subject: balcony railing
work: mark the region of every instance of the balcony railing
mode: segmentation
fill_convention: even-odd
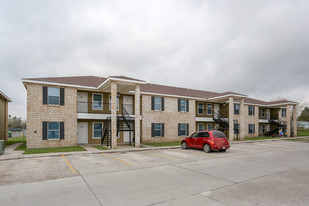
[[[93,113],[100,114],[111,114],[111,104],[109,103],[105,103],[97,101],[98,102],[91,102],[77,101],[77,113]],[[122,107],[124,107],[128,114],[133,115],[134,113],[134,105],[132,104],[117,104],[117,112],[121,113],[122,109]]]

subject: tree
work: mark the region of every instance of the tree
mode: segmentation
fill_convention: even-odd
[[[299,117],[298,116],[298,121],[309,121],[309,107],[305,107],[302,111]]]
[[[14,116],[14,117],[9,119],[8,122],[9,129],[10,128],[21,128],[25,129],[26,127],[26,122],[21,119],[21,118]]]

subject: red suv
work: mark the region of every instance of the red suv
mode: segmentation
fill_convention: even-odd
[[[199,131],[194,133],[189,137],[185,138],[187,139],[182,140],[181,145],[183,149],[191,148],[202,149],[207,153],[211,151],[225,151],[230,148],[229,142],[228,141],[223,132],[214,130],[212,131]]]

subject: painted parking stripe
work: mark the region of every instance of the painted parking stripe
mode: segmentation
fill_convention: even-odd
[[[76,173],[76,172],[69,162],[68,161],[64,156],[63,154],[62,156],[68,166],[75,175]]]
[[[163,158],[172,160],[177,161],[179,161],[179,159],[169,156],[155,153],[148,153],[151,155],[157,156]]]
[[[117,158],[109,155],[105,153],[101,153],[104,155],[108,157],[116,160],[128,165],[132,167],[134,167],[134,165],[132,164]]]

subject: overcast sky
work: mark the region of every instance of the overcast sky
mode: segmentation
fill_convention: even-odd
[[[20,78],[60,76],[92,75],[106,77],[112,75],[123,75],[141,79],[148,82],[220,92],[231,91],[247,94],[251,97],[268,101],[278,97],[282,97],[309,104],[309,0],[285,0],[246,0],[240,1],[228,0],[224,1],[216,0],[148,0],[98,1],[28,0],[0,0],[0,89],[14,101],[9,106],[9,114],[26,118],[26,91]]]

